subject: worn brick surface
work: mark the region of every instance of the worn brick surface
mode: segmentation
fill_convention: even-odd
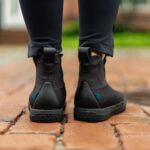
[[[13,106],[15,107],[11,106],[7,105],[8,106],[4,105],[6,106],[0,105],[0,122],[5,121],[6,122],[10,122],[15,121],[16,118],[22,113],[23,109],[23,107],[17,107]]]
[[[33,87],[33,81],[29,82],[26,82],[26,86],[25,84],[24,87],[20,88],[20,90],[16,90],[18,91],[13,94],[9,95],[7,95],[3,96],[0,100],[1,104],[0,107],[8,107],[6,106],[13,107],[23,107],[27,106],[29,97],[29,95]]]
[[[119,130],[120,134],[122,134],[125,135],[123,134],[130,135],[150,135],[150,124],[138,123],[140,124],[136,123],[132,123],[134,124],[125,124],[117,125],[117,129]]]
[[[108,62],[106,66],[107,72],[107,78],[108,80],[113,86],[114,87],[118,89],[116,85],[122,84],[123,88],[125,92],[137,91],[143,89],[150,89],[149,86],[150,85],[148,81],[149,81],[150,70],[149,69],[145,69],[143,66],[149,65],[150,63],[148,55],[150,54],[131,54],[131,53],[128,55],[125,54],[125,55],[118,56],[117,55],[115,59],[108,59]],[[140,65],[137,66],[137,63],[140,62]],[[117,65],[117,62],[119,62],[119,65]],[[130,61],[130,65],[128,64]],[[138,71],[138,76],[137,74]]]
[[[149,145],[150,141],[150,135],[147,136],[143,135],[125,135],[121,137],[121,139],[124,145],[124,149],[127,150],[149,150],[150,148],[150,143]]]
[[[29,81],[29,79],[32,74],[30,71],[32,65],[30,65],[30,63],[23,60],[24,61],[19,61],[14,63],[10,65],[7,64],[7,65],[1,68],[0,73],[1,76],[0,81],[1,85],[0,90],[5,92],[7,93],[11,93],[15,92],[19,88],[25,84],[28,79]],[[13,85],[13,86],[10,85],[14,84]]]
[[[127,107],[125,112],[123,113],[126,114],[130,114],[128,115],[136,114],[140,114],[138,115],[142,114],[140,115],[145,115],[145,114],[139,105],[131,103],[127,103]]]
[[[27,113],[25,113],[17,122],[10,130],[10,133],[29,133],[27,134],[31,133],[38,134],[36,133],[47,134],[55,134],[59,135],[61,128],[61,124],[59,123],[37,123],[31,122],[29,118],[29,114]]]
[[[108,120],[106,122],[113,124],[126,124],[129,123],[127,124],[132,123],[150,123],[150,118],[146,116],[142,115],[134,114],[136,115],[125,115],[122,113],[123,114],[119,114],[112,117]]]
[[[24,52],[20,52],[21,47],[18,48],[12,47],[13,52],[4,48],[4,52],[1,51],[0,68],[0,84],[1,82],[0,92],[0,149],[20,150],[21,149],[52,149],[56,146],[56,149],[82,149],[91,150],[95,149],[110,150],[114,149],[119,150],[119,149],[130,150],[149,150],[150,134],[150,105],[149,101],[150,93],[149,95],[150,87],[150,69],[146,69],[142,66],[149,66],[150,64],[149,54],[142,53],[140,54],[133,52],[116,55],[115,59],[108,58],[106,66],[107,74],[107,79],[114,88],[125,93],[127,100],[133,103],[128,103],[127,108],[125,112],[115,116],[104,122],[98,123],[87,123],[74,120],[73,115],[74,96],[77,84],[78,76],[78,63],[77,54],[69,54],[65,53],[63,60],[64,77],[67,90],[67,104],[66,113],[67,121],[62,124],[58,123],[36,123],[30,122],[27,109],[28,99],[30,93],[34,85],[35,77],[35,68],[32,62],[32,59],[25,58],[26,54]],[[0,50],[2,50],[1,46]]]
[[[119,148],[119,145],[116,137],[115,136],[113,128],[110,125],[106,124],[101,124],[103,125],[96,123],[69,123],[65,125],[64,141],[64,145],[69,149],[115,149]]]
[[[13,135],[0,135],[0,149],[3,150],[30,150],[32,149],[37,150],[35,149],[40,150],[49,150],[47,149],[51,150],[54,149],[55,144],[56,140],[56,138],[54,136],[50,135],[38,135],[34,134],[36,135],[31,134],[25,135],[15,134],[17,135],[11,134]]]
[[[128,104],[125,112],[119,114],[112,117],[105,122],[108,122],[112,124],[120,124],[124,123],[122,124],[131,123],[150,123],[150,117],[147,116],[142,110],[140,106],[133,104]]]

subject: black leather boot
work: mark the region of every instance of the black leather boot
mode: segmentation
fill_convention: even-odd
[[[80,63],[79,78],[77,90],[75,96],[75,101],[74,118],[77,120],[90,122],[94,122],[103,121],[114,115],[124,111],[126,107],[126,103],[123,95],[117,91],[113,90],[108,84],[105,79],[105,64],[106,58],[103,59],[99,56],[93,56],[92,57],[90,48],[83,47],[79,47],[79,61]]]
[[[57,52],[55,48],[50,48],[48,47],[43,49],[43,53],[39,56],[34,58],[33,57],[36,68],[36,81],[35,86],[29,98],[29,105],[30,117],[31,121],[38,122],[58,122],[63,120],[64,116],[66,92],[65,86],[63,78],[63,73],[61,65],[61,59],[62,55]]]

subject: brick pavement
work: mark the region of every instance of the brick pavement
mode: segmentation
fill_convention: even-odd
[[[135,55],[127,53],[123,54],[118,53],[114,59],[108,58],[107,69],[107,78],[113,87],[125,93],[126,97],[129,100],[126,112],[113,117],[105,122],[97,123],[88,123],[76,121],[72,118],[73,108],[73,99],[77,81],[78,67],[77,59],[75,54],[66,54],[63,59],[63,64],[66,84],[68,93],[67,98],[68,103],[66,111],[66,115],[62,123],[49,123],[45,124],[39,123],[33,123],[29,121],[27,106],[28,96],[33,86],[35,70],[31,59],[27,60],[24,56],[24,52],[16,57],[11,57],[12,50],[9,54],[10,60],[0,64],[1,69],[0,70],[0,150],[18,150],[22,149],[26,150],[30,149],[45,150],[51,149],[60,150],[71,150],[69,149],[78,150],[144,150],[149,150],[150,148],[150,105],[149,98],[150,100],[150,69],[148,68],[150,64],[150,58],[147,53],[137,54]],[[4,52],[1,62],[5,60]],[[20,60],[18,57],[24,58]]]

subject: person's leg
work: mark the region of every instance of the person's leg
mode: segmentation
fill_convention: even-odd
[[[119,3],[118,1],[120,0],[79,0],[79,9],[80,29],[80,41],[79,46],[82,47],[89,47],[94,51],[105,53],[108,55],[112,56],[113,54],[114,43],[113,38],[113,28],[118,10]]]
[[[43,47],[47,46],[54,47],[59,51],[61,51],[61,40],[62,26],[63,6],[63,0],[20,0],[20,3],[22,11],[24,18],[29,34],[30,37],[29,50],[28,56],[31,57],[36,55],[40,53],[42,48]]]
[[[74,115],[75,119],[85,121],[102,121],[107,119],[112,116],[125,110],[126,103],[122,94],[115,90],[110,87],[105,78],[105,70],[106,56],[114,56],[113,55],[113,27],[117,13],[118,9],[118,0],[79,0],[79,4],[80,26],[80,30],[79,57],[80,65],[79,78],[77,90],[75,96],[75,106]],[[92,52],[96,52],[96,55],[92,55]],[[103,58],[103,54],[105,54],[105,57]]]
[[[64,116],[65,101],[66,95],[66,91],[64,82],[63,77],[63,73],[61,65],[61,60],[62,54],[60,53],[61,49],[61,40],[62,24],[62,20],[63,0],[20,0],[20,2],[25,22],[26,23],[30,38],[29,51],[28,56],[33,58],[36,68],[36,80],[34,88],[30,95],[29,99],[29,103],[30,117],[31,121],[40,122],[51,122],[62,121]]]

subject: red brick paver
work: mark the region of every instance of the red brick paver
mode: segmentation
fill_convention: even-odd
[[[17,134],[13,135],[9,134],[10,135],[0,135],[0,149],[3,150],[7,149],[8,150],[22,150],[20,149],[27,150],[33,150],[31,149],[43,150],[54,149],[55,144],[56,140],[56,137],[48,135],[39,135],[27,134],[29,135],[21,134],[23,135]]]
[[[54,134],[59,135],[61,128],[61,124],[59,123],[44,123],[46,124],[38,123],[34,123],[29,120],[29,115],[27,112],[17,121],[16,125],[11,128],[10,129],[10,133],[26,133],[31,134],[29,133],[38,134]]]
[[[150,124],[141,123],[137,124],[139,123],[135,123],[133,124],[123,124],[117,125],[117,129],[119,130],[121,135],[150,135]]]
[[[142,135],[125,135],[123,136],[122,137],[122,141],[124,145],[124,149],[127,150],[149,150],[150,148],[149,144],[150,140],[150,135],[146,136]]]
[[[96,149],[102,149],[100,150],[107,149],[119,149],[118,139],[116,137],[114,133],[114,129],[109,124],[101,123],[103,124],[93,123],[69,123],[65,125],[64,141],[64,145],[69,149],[85,149],[89,150]]]
[[[34,78],[35,70],[31,59],[29,60],[25,58],[25,53],[16,51],[19,56],[10,55],[15,52],[15,47],[12,51],[7,51],[7,55],[5,56],[5,52],[2,53],[2,58],[0,62],[1,67],[0,72],[0,142],[0,149],[18,150],[22,149],[29,150],[27,149],[52,150],[54,149],[59,150],[79,150],[77,149],[92,150],[150,150],[150,104],[148,101],[150,98],[150,70],[142,66],[149,66],[150,64],[149,53],[145,55],[144,53],[140,54],[136,54],[128,53],[116,55],[116,59],[108,59],[108,62],[106,66],[107,72],[107,78],[110,84],[115,88],[125,93],[128,101],[127,109],[125,112],[115,116],[104,122],[98,123],[89,123],[77,121],[74,120],[73,115],[74,95],[76,88],[78,76],[78,64],[76,55],[66,53],[63,59],[64,76],[67,89],[67,103],[66,116],[62,123],[34,123],[29,120],[27,107],[28,97],[34,85]],[[10,57],[10,61],[4,61],[8,54]]]
[[[21,107],[17,107],[13,106],[15,107],[7,105],[3,106],[2,104],[2,107],[0,109],[0,122],[12,122],[16,120],[17,118],[18,116],[19,118],[19,114],[20,116],[23,111],[23,108]]]

